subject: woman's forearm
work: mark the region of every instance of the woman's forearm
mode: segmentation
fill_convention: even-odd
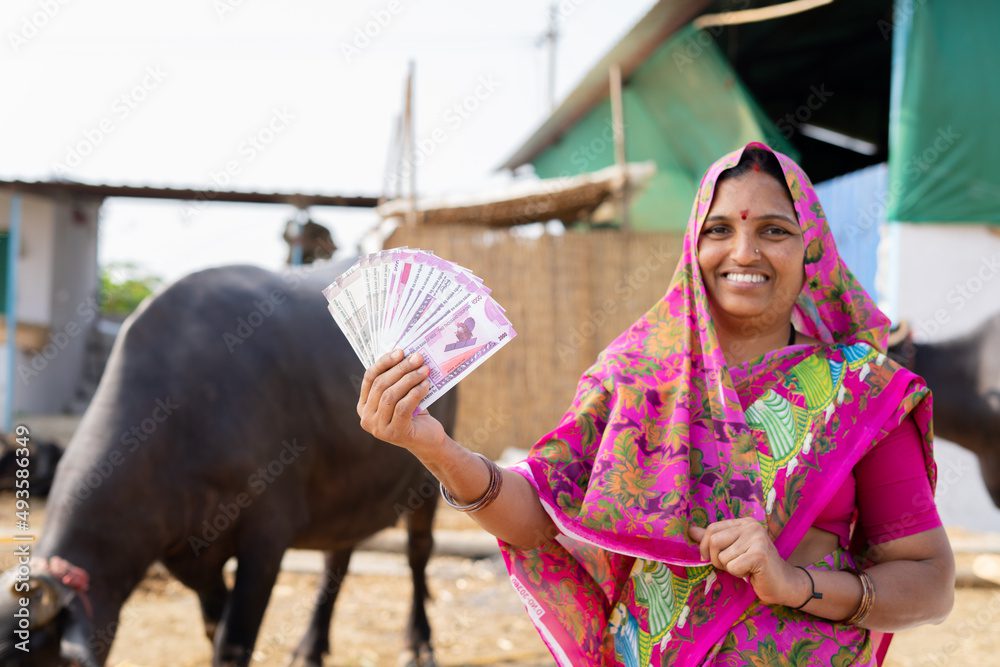
[[[497,498],[486,507],[469,515],[487,531],[505,542],[518,547],[533,548],[555,536],[558,531],[544,510],[533,487],[520,474],[504,469],[502,489]],[[489,483],[489,471],[480,458],[450,437],[445,437],[442,445],[429,448],[412,450],[433,475],[441,482],[457,502],[463,504],[471,502],[483,495]]]
[[[867,569],[875,584],[875,602],[871,612],[861,624],[864,628],[886,632],[894,632],[922,624],[942,622],[951,610],[953,598],[953,584],[944,568],[939,567],[932,561],[913,561],[899,560],[879,564]],[[819,592],[823,593],[823,600],[813,599],[802,610],[828,620],[841,621],[851,616],[859,606],[862,595],[862,586],[857,577],[849,572],[809,570]],[[810,595],[809,579],[801,573],[801,586],[796,600],[787,600],[786,605],[795,607]]]

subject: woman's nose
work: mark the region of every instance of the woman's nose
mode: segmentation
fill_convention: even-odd
[[[756,240],[752,234],[747,233],[737,232],[733,237],[731,250],[730,254],[732,259],[739,264],[752,264],[759,257]]]

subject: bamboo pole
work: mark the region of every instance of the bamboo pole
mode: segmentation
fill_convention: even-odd
[[[628,179],[626,161],[625,134],[623,111],[622,78],[620,65],[614,65],[610,70],[609,77],[615,157],[616,163],[619,170],[619,181],[616,191],[616,198],[618,205],[618,212],[622,230],[629,230],[628,197]]]
[[[413,95],[415,68],[415,62],[410,60],[406,86],[405,105],[406,147],[409,182],[409,208],[408,223],[412,225],[416,223],[416,169],[415,132],[413,102]]]

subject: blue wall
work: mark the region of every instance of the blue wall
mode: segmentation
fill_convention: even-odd
[[[888,192],[888,167],[883,163],[815,185],[817,194],[826,215],[837,245],[838,251],[850,270],[872,296],[881,303],[886,295],[879,295],[876,290],[877,251],[880,239],[880,231],[886,219]]]

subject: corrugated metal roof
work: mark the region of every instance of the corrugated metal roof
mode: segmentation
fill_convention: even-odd
[[[13,180],[0,180],[0,189],[11,189],[19,192],[55,196],[67,195],[102,199],[109,197],[147,198],[189,201],[216,202],[288,204],[299,207],[322,206],[373,208],[379,203],[379,198],[374,196],[326,194],[321,193],[240,191],[236,190],[216,190],[163,186],[120,184],[100,184],[63,180],[35,181]]]

